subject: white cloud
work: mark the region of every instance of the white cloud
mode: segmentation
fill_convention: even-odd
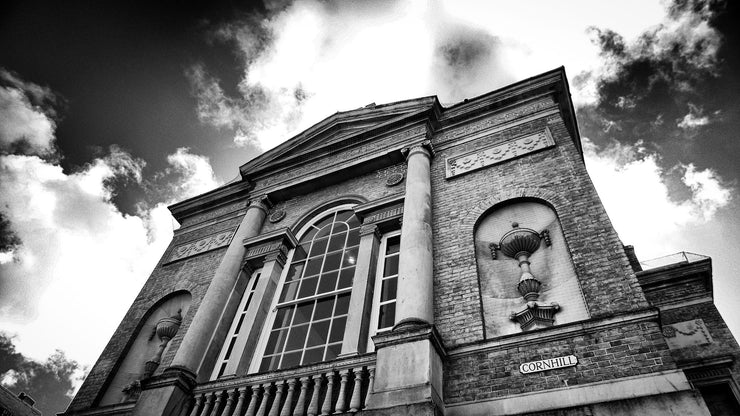
[[[112,190],[108,185],[111,179],[118,178],[140,181],[143,162],[114,147],[108,156],[95,160],[78,172],[66,173],[57,165],[47,162],[36,156],[18,155],[0,155],[0,206],[23,244],[12,254],[14,260],[0,264],[0,323],[4,330],[17,334],[16,345],[25,355],[41,360],[59,348],[84,364],[90,365],[101,350],[169,243],[176,224],[165,204],[211,189],[217,185],[207,158],[191,154],[185,149],[179,149],[167,157],[176,180],[171,183],[172,199],[141,210],[138,215],[127,215],[120,212],[111,201]]]
[[[692,129],[703,126],[708,125],[710,120],[708,116],[703,115],[703,109],[693,104],[689,103],[689,112],[678,122],[677,127],[684,129]]]
[[[588,139],[583,138],[584,153],[589,173],[614,226],[624,243],[634,245],[642,260],[684,250],[695,245],[689,245],[685,227],[705,224],[714,218],[719,210],[728,206],[733,196],[733,189],[725,185],[720,177],[711,169],[699,170],[694,165],[678,166],[685,171],[681,181],[690,189],[690,196],[682,201],[676,201],[671,198],[655,155],[645,154],[641,146],[631,147],[616,143],[600,152]]]
[[[213,169],[208,158],[203,156],[192,154],[189,148],[178,148],[176,152],[167,156],[167,161],[171,166],[171,170],[175,172],[180,176],[180,179],[171,185],[175,187],[175,199],[170,202],[195,196],[211,190],[218,186]]]
[[[14,144],[25,142],[32,152],[43,154],[51,152],[53,147],[54,133],[56,125],[50,116],[50,110],[43,108],[38,104],[49,98],[53,98],[53,94],[45,88],[32,83],[25,83],[12,74],[0,68],[0,81],[6,85],[0,85],[0,149],[5,149]]]
[[[237,144],[257,142],[264,148],[270,148],[333,113],[361,107],[371,102],[382,103],[436,94],[443,103],[452,103],[565,64],[571,76],[600,66],[599,50],[585,35],[588,25],[607,26],[633,37],[662,20],[667,12],[659,1],[626,3],[572,2],[566,5],[537,2],[404,1],[384,3],[383,8],[361,2],[322,2],[309,0],[296,2],[267,20],[222,26],[216,32],[217,39],[234,41],[244,62],[244,75],[239,85],[240,97],[227,97],[216,80],[206,75],[204,67],[196,66],[188,72],[199,101],[198,115],[205,122],[234,130]],[[527,16],[525,24],[511,16]],[[642,13],[626,15],[637,6]]]

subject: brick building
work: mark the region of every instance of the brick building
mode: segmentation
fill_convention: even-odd
[[[739,347],[712,302],[711,259],[686,254],[643,269],[630,247],[622,246],[586,172],[577,124],[564,71],[560,68],[446,108],[433,96],[337,113],[240,167],[240,179],[169,208],[182,225],[65,414],[231,416],[359,414],[367,415],[620,414],[683,415],[736,414]]]

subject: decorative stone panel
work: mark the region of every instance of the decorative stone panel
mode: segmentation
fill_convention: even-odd
[[[694,346],[709,344],[713,342],[711,336],[702,319],[695,319],[695,320],[680,322],[672,324],[667,324],[663,326],[663,334],[670,349],[676,349]]]
[[[527,135],[504,143],[467,153],[446,158],[445,162],[446,172],[446,177],[449,178],[499,163],[540,150],[554,146],[555,142],[549,128],[545,126],[544,130],[539,133]]]
[[[171,251],[166,263],[168,263],[186,258],[229,245],[236,230],[236,227],[216,233],[212,234],[197,240],[182,244],[177,246]]]

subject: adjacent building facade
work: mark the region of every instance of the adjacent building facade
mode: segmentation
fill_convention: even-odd
[[[240,167],[241,179],[170,207],[181,227],[64,415],[89,415],[294,416],[356,413],[366,415],[480,415],[529,414],[605,415],[628,414],[683,415],[736,414],[739,347],[712,303],[711,259],[690,255],[645,270],[615,232],[586,171],[576,119],[562,67],[445,109],[434,96],[337,113]]]

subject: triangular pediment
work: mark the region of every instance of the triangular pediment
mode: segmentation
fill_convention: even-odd
[[[294,163],[309,153],[313,155],[319,154],[323,151],[329,153],[344,142],[365,134],[371,134],[404,122],[410,118],[435,108],[440,108],[436,97],[432,96],[380,105],[373,104],[354,110],[336,113],[330,116],[274,148],[253,159],[241,166],[240,171],[243,177],[250,176],[258,172],[268,171],[273,167],[279,167]]]

